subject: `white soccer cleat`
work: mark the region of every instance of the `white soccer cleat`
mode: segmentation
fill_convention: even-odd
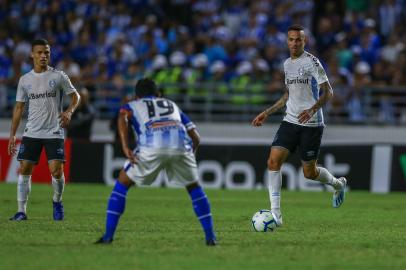
[[[334,191],[332,201],[332,206],[335,208],[337,208],[341,206],[345,199],[345,195],[347,183],[347,181],[345,177],[341,177],[337,180],[341,183],[341,187]]]

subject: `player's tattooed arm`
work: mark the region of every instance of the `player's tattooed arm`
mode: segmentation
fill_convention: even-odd
[[[10,135],[8,145],[8,154],[11,155],[15,155],[16,153],[16,136],[15,136],[21,120],[24,111],[25,103],[23,102],[19,102],[17,101],[14,107],[10,132]]]
[[[299,114],[298,119],[299,123],[305,123],[310,120],[313,115],[331,99],[333,95],[333,91],[328,81],[326,82],[325,82],[320,85],[320,89],[322,92],[322,94],[317,102],[309,109],[305,110]]]
[[[62,128],[66,128],[69,124],[73,113],[76,109],[79,104],[80,100],[80,96],[76,91],[68,95],[72,98],[71,99],[69,107],[63,112],[60,115],[60,125]]]
[[[288,93],[287,89],[284,94],[275,104],[264,111],[264,113],[268,116],[279,110],[285,106],[289,96]]]
[[[283,96],[276,102],[270,107],[256,116],[256,118],[252,121],[252,125],[257,126],[261,126],[268,116],[279,110],[284,107],[288,99],[289,95],[288,90],[286,90]]]

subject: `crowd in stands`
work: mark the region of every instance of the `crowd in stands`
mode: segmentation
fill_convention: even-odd
[[[219,96],[234,92],[227,101],[233,104],[270,104],[266,94],[283,91],[283,60],[288,57],[286,42],[286,29],[293,24],[300,24],[305,27],[308,38],[306,50],[320,58],[335,91],[335,98],[328,109],[333,117],[344,113],[350,121],[361,122],[368,116],[363,110],[363,95],[368,87],[401,87],[406,94],[406,0],[383,0],[379,1],[357,0],[254,0],[125,0],[120,1],[98,0],[2,0],[0,6],[0,109],[4,111],[8,104],[9,89],[15,89],[20,76],[32,68],[30,60],[31,41],[36,38],[46,38],[50,43],[52,65],[66,72],[76,86],[86,87],[92,95],[92,100],[106,98],[109,109],[113,110],[120,104],[121,98],[131,94],[134,82],[145,75],[151,77],[164,86],[163,90],[165,95],[186,94],[198,101],[214,91]],[[380,92],[378,101],[379,113],[378,118],[385,122],[394,122],[402,112],[398,112],[387,94]],[[249,99],[244,95],[250,90]],[[208,90],[207,85],[215,86]]]

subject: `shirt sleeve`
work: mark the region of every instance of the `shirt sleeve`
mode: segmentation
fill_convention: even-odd
[[[68,95],[72,93],[77,91],[71,82],[67,74],[61,71],[61,86],[65,95]]]
[[[120,112],[124,111],[127,112],[131,113],[132,116],[133,111],[128,103],[125,104],[120,107]]]
[[[20,78],[17,88],[16,101],[19,102],[27,102],[28,100],[28,95],[26,90],[23,86],[22,78]]]
[[[313,70],[312,75],[316,80],[318,84],[319,85],[323,83],[328,81],[328,78],[326,73],[322,65],[318,59],[314,57],[313,62]]]
[[[194,129],[196,128],[195,124],[191,121],[187,115],[182,112],[181,113],[181,119],[182,123],[186,128],[188,130]]]
[[[287,81],[287,73],[286,64],[287,60],[285,60],[284,64],[283,62],[284,77],[284,81],[286,88],[288,86]]]

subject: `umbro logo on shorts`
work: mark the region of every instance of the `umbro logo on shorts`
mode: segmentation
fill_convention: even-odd
[[[307,154],[305,155],[309,156],[313,156],[315,153],[315,151],[309,151],[305,153]]]
[[[19,153],[23,153],[25,150],[25,145],[23,144],[20,145]]]

